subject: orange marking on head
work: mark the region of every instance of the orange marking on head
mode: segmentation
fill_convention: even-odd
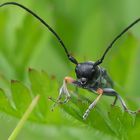
[[[99,94],[103,94],[103,89],[99,88],[98,88],[96,92]]]

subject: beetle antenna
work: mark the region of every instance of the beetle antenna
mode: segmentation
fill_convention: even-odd
[[[45,24],[45,28],[46,26],[49,30],[56,38],[59,42],[60,44],[63,48],[68,58],[72,63],[77,64],[78,64],[77,60],[72,56],[70,55],[62,40],[59,36],[52,28],[52,27],[49,26],[45,21],[32,11],[26,7],[18,3],[14,2],[5,2],[7,3],[0,4],[0,8],[1,7],[8,5],[15,5],[23,9],[39,20],[44,26]]]
[[[94,64],[94,66],[96,66],[102,63],[105,57],[108,52],[112,47],[117,40],[125,33],[136,24],[140,21],[140,18],[139,18],[133,22],[127,27],[118,35],[117,35],[107,48],[104,53],[102,57],[100,58],[102,59],[97,60]]]

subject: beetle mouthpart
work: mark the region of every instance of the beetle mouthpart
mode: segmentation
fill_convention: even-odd
[[[80,81],[81,84],[84,85],[87,83],[87,79],[85,78],[81,78]]]

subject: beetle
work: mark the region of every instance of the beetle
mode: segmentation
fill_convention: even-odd
[[[113,96],[115,97],[115,99],[113,103],[113,105],[115,105],[117,100],[119,100],[124,110],[130,113],[137,113],[137,111],[133,111],[129,110],[121,96],[113,89],[113,83],[111,79],[105,69],[99,66],[99,65],[103,63],[104,59],[108,52],[119,38],[125,33],[132,27],[140,21],[140,18],[139,18],[133,22],[128,26],[119,34],[118,34],[108,46],[101,58],[94,62],[90,61],[82,62],[79,63],[68,51],[65,45],[62,40],[59,36],[50,25],[49,25],[41,18],[35,13],[23,5],[20,4],[16,2],[5,2],[7,3],[0,4],[0,8],[1,7],[9,5],[14,5],[19,7],[23,9],[29,13],[41,22],[44,26],[48,28],[48,29],[56,38],[64,50],[66,54],[68,59],[74,64],[76,65],[75,70],[76,76],[76,80],[68,76],[64,78],[62,86],[60,89],[59,95],[56,101],[55,101],[51,98],[49,98],[55,102],[54,107],[59,103],[66,103],[68,102],[70,98],[70,94],[67,88],[67,84],[73,84],[74,86],[88,90],[91,92],[95,93],[98,95],[96,99],[90,104],[88,108],[85,112],[83,116],[84,121],[88,116],[91,110],[94,108],[101,97],[102,95]],[[65,96],[65,97],[64,101],[61,101],[61,99],[64,94]]]

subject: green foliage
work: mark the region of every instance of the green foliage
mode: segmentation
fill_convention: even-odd
[[[11,91],[12,101],[14,104],[14,108],[10,102],[10,100],[6,95],[3,90],[0,90],[0,94],[1,98],[0,103],[0,109],[1,111],[6,113],[15,117],[21,118],[25,111],[28,107],[33,98],[37,95],[40,95],[40,99],[38,104],[36,108],[30,116],[29,119],[30,121],[46,124],[52,123],[50,119],[52,115],[57,115],[57,118],[58,116],[60,120],[56,120],[57,124],[62,118],[59,113],[59,115],[55,112],[50,113],[51,106],[49,103],[48,97],[54,93],[54,92],[57,93],[57,89],[58,85],[56,81],[56,79],[50,79],[47,74],[43,71],[40,72],[33,69],[29,70],[30,87],[26,87],[25,85],[18,81],[11,81]],[[101,133],[118,138],[123,139],[129,139],[131,135],[132,136],[135,131],[135,125],[136,127],[136,132],[140,124],[138,121],[140,119],[139,113],[137,116],[128,114],[127,112],[123,112],[120,108],[116,106],[108,108],[100,106],[100,104],[93,110],[91,112],[87,120],[82,120],[82,116],[84,112],[92,101],[87,98],[88,97],[81,95],[83,94],[86,95],[86,91],[82,91],[82,94],[78,93],[74,92],[70,94],[72,95],[71,101],[64,105],[58,105],[66,112],[76,120],[79,125],[84,124],[85,127],[89,126],[92,129],[98,130]],[[66,125],[71,125],[68,123],[66,123]],[[52,122],[54,118],[52,116]],[[105,104],[109,106],[111,105],[107,104]],[[65,112],[61,112],[62,114]]]
[[[7,139],[23,115],[36,95],[40,95],[39,101],[36,107],[30,115],[28,120],[17,138],[21,140],[28,139],[32,139],[36,140],[41,139],[51,139],[55,140],[70,139],[90,140],[94,139],[99,140],[103,139],[112,140],[122,139],[123,140],[139,139],[140,121],[140,114],[135,115],[131,115],[126,112],[122,111],[121,107],[119,103],[114,107],[110,106],[113,99],[110,97],[102,97],[94,110],[93,109],[85,122],[82,117],[89,104],[97,97],[95,95],[84,90],[75,91],[70,85],[69,89],[70,89],[72,98],[68,103],[55,108],[54,112],[51,112],[52,102],[48,100],[49,95],[57,99],[59,89],[62,83],[63,78],[70,73],[70,75],[75,76],[73,72],[74,68],[66,57],[62,48],[61,48],[52,34],[32,17],[30,16],[22,10],[14,6],[11,6],[0,9],[0,127],[1,131],[0,139]],[[120,31],[139,16],[140,10],[139,8],[140,2],[136,0],[121,1],[121,0],[116,1],[82,0],[73,0],[69,1],[61,0],[41,0],[35,3],[32,1],[19,1],[19,2],[29,7],[37,13],[55,29],[61,37],[70,51],[79,61],[96,60],[100,57],[108,44]],[[110,74],[115,84],[115,88],[124,98],[130,108],[134,110],[140,107],[138,98],[140,89],[139,82],[140,76],[139,71],[140,67],[139,62],[140,43],[138,38],[140,37],[139,31],[139,27],[133,27],[135,28],[122,37],[114,46],[105,59],[103,65]],[[1,2],[5,2],[7,0],[1,0]]]

